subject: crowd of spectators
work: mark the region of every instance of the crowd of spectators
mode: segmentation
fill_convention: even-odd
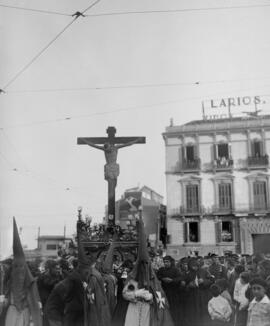
[[[219,326],[223,325],[234,326],[270,326],[270,256],[258,255],[249,256],[233,254],[222,257],[212,254],[203,257],[199,256],[185,257],[177,261],[166,254],[159,247],[159,250],[149,250],[152,266],[155,271],[169,302],[171,314],[176,325],[187,326]],[[46,261],[33,261],[27,263],[33,276],[37,278],[37,283],[42,306],[46,307],[46,302],[55,285],[68,276],[77,266],[77,257],[68,255],[54,259],[50,259]],[[119,255],[114,255],[113,273],[117,281],[117,297],[122,299],[122,293],[126,279],[135,263],[130,259],[122,260]],[[13,259],[9,259],[1,262],[1,275],[4,275],[4,280],[1,276],[1,284],[2,288],[8,276],[8,271]],[[96,265],[98,269],[98,259]]]

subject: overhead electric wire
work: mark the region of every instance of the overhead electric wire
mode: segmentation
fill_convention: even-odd
[[[2,134],[5,138],[8,143],[9,143],[9,147],[12,148],[18,159],[20,160],[24,167],[25,171],[29,170],[28,169],[27,165],[23,159],[22,158],[16,147],[12,141],[11,141],[9,137],[5,131],[5,130],[2,129],[0,130]]]
[[[147,14],[166,13],[189,12],[203,11],[224,10],[233,9],[252,8],[269,7],[269,4],[258,4],[257,5],[253,5],[231,6],[213,7],[189,8],[177,9],[153,10],[131,11],[113,12],[101,13],[86,15],[85,16],[89,17],[110,16],[119,15],[142,14]],[[5,4],[0,4],[0,7],[18,10],[33,12],[48,14],[58,15],[65,16],[72,16],[72,14],[65,13],[51,10],[47,10],[39,9],[24,7],[13,6]],[[101,0],[97,0],[96,2],[92,4],[83,11],[79,13],[83,14],[90,9]]]
[[[219,84],[246,81],[255,81],[266,80],[270,79],[270,77],[265,77],[263,78],[243,78],[227,80],[219,80],[205,81],[183,82],[161,83],[138,84],[122,85],[103,86],[89,87],[60,88],[50,88],[38,89],[12,90],[5,93],[7,94],[30,93],[35,93],[58,92],[81,91],[98,90],[102,90],[125,89],[137,89],[165,87],[189,86],[207,85],[212,84]]]
[[[269,7],[270,4],[251,5],[243,6],[232,6],[216,7],[196,8],[176,9],[160,10],[138,11],[130,11],[109,13],[105,13],[85,15],[86,12],[102,0],[97,0],[85,9],[81,12],[78,11],[72,15],[62,14],[68,16],[74,16],[73,20],[66,25],[63,30],[62,30],[40,51],[24,66],[8,81],[4,87],[0,88],[0,93],[4,93],[9,86],[28,68],[64,33],[74,22],[78,17],[82,16],[93,17],[113,15],[141,14],[166,13],[180,12],[197,11],[223,10],[228,9],[254,8],[261,7]],[[9,7],[15,9],[21,9],[34,11],[43,12],[42,10],[12,6],[0,4],[0,6],[5,7]],[[58,13],[51,11],[44,11],[48,13]]]
[[[6,91],[6,88],[10,86],[24,71],[28,68],[45,52],[61,35],[76,21],[79,16],[83,16],[82,15],[79,11],[72,16],[75,16],[55,37],[40,51],[24,66],[13,76],[5,86],[1,88],[1,91],[4,92]],[[82,13],[84,13],[91,8],[101,1],[102,0],[96,0],[96,1],[86,8]]]
[[[160,106],[194,100],[202,100],[202,96],[196,96],[192,97],[188,97],[180,99],[160,102],[156,103],[148,104],[144,104],[135,106],[125,107],[119,109],[111,110],[107,111],[95,112],[87,114],[68,116],[61,118],[46,120],[35,121],[31,122],[14,125],[0,126],[0,130],[27,127],[42,125],[47,124],[59,122],[63,122],[77,119],[81,119],[90,118],[96,116],[100,116],[109,114],[113,114],[121,112],[127,112],[135,110],[150,109]],[[245,89],[241,89],[230,91],[231,93],[249,91],[252,89],[250,87]],[[213,93],[215,94],[209,94],[206,96],[207,98],[224,94],[224,90],[223,92]],[[255,94],[258,96],[270,96],[270,94]],[[263,86],[269,88],[269,85]]]
[[[9,9],[13,9],[25,11],[41,13],[48,14],[58,15],[65,16],[71,16],[71,14],[63,13],[55,11],[46,10],[38,9],[23,7],[12,6],[3,4],[0,4],[0,7],[3,7]]]
[[[50,10],[37,9],[33,8],[23,7],[14,6],[3,4],[0,3],[0,7],[6,8],[9,9],[13,9],[25,11],[41,13],[47,14],[60,15],[62,16],[71,17],[73,14],[64,13],[56,11]],[[97,3],[101,1],[102,0],[97,0],[81,12],[81,14],[83,14],[90,9],[96,5]],[[77,13],[79,13],[78,11]]]
[[[24,71],[28,68],[45,52],[61,35],[74,23],[77,18],[78,17],[76,17],[72,19],[72,21],[67,24],[51,41],[40,51],[24,66],[14,75],[2,89],[3,90],[5,91],[7,87],[9,87]]]
[[[93,17],[110,16],[125,15],[129,15],[136,14],[134,15],[143,14],[152,14],[167,13],[171,13],[192,12],[196,12],[211,11],[220,10],[241,9],[257,8],[266,7],[270,7],[270,4],[260,4],[256,5],[252,5],[234,6],[211,7],[199,8],[189,8],[177,9],[157,10],[151,10],[131,11],[127,11],[102,13],[92,14],[86,15],[86,17]]]
[[[85,13],[97,4],[102,0],[96,0],[95,2],[90,5],[80,13],[84,14]]]
[[[12,171],[16,171],[17,170],[11,162],[12,161],[8,161],[10,160],[0,151],[0,155],[5,163],[7,164],[9,168],[12,167],[11,169]]]
[[[7,165],[10,171],[15,172],[25,177],[35,179],[44,183],[44,182],[50,187],[52,187],[57,190],[67,191],[80,195],[78,191],[83,190],[89,188],[86,186],[83,187],[79,186],[65,185],[61,184],[55,179],[50,176],[46,175],[43,174],[27,167],[27,165],[20,155],[14,144],[8,137],[6,133],[2,130],[2,134],[5,135],[5,139],[10,144],[9,148],[12,148],[14,152],[19,158],[21,162],[24,167],[22,169],[16,165],[16,167],[0,150],[0,155]]]

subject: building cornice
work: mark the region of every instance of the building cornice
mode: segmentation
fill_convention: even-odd
[[[174,137],[178,137],[183,134],[185,135],[194,136],[194,134],[207,135],[212,134],[216,132],[220,133],[236,132],[243,132],[243,129],[249,130],[251,132],[253,131],[270,130],[270,116],[269,115],[254,119],[239,119],[239,118],[228,120],[218,120],[212,121],[202,120],[196,121],[182,125],[178,126],[167,127],[165,132],[162,135],[164,139]]]

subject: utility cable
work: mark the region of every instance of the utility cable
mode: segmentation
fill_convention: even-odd
[[[78,17],[83,16],[83,14],[94,6],[102,0],[97,0],[89,6],[81,13],[78,12],[74,14],[74,17],[57,35],[40,51],[22,68],[14,75],[4,87],[0,89],[0,92],[5,92],[7,87],[9,87],[24,71],[28,68],[45,52],[61,35],[76,21]]]
[[[133,15],[145,14],[149,14],[170,13],[191,12],[215,11],[218,10],[242,9],[270,7],[270,4],[260,4],[256,5],[232,6],[215,7],[195,8],[175,9],[162,10],[158,10],[128,11],[102,13],[92,14],[86,15],[86,17],[96,17],[109,16],[130,15],[135,14]]]
[[[85,15],[85,16],[89,17],[110,16],[119,15],[142,14],[168,13],[186,12],[201,11],[224,10],[233,9],[252,8],[269,7],[269,4],[259,4],[257,5],[230,6],[197,8],[170,9],[162,10],[130,11],[116,12],[112,12],[95,14]],[[80,16],[84,16],[83,14],[91,8],[97,3],[102,0],[98,0],[83,11],[81,12],[78,11],[73,15],[56,11],[31,8],[23,7],[13,6],[2,4],[0,4],[0,7],[8,8],[13,9],[33,12],[58,15],[65,16],[72,16],[80,13]]]
[[[6,133],[2,130],[2,133],[5,137],[10,146],[16,154],[20,160],[24,168],[22,169],[19,167],[14,166],[10,160],[1,152],[0,151],[0,155],[7,165],[10,170],[11,171],[16,172],[20,174],[25,177],[29,177],[35,179],[44,183],[45,181],[49,186],[53,186],[56,190],[71,191],[75,192],[79,195],[78,191],[81,190],[88,189],[88,187],[86,187],[66,185],[64,186],[61,182],[61,184],[55,179],[50,176],[50,177],[41,173],[28,168],[27,165],[20,155],[14,144],[8,137]]]
[[[0,155],[5,163],[7,164],[8,168],[9,168],[13,171],[17,171],[17,170],[8,158],[0,151]]]
[[[16,73],[2,89],[2,91],[6,91],[7,88],[28,68],[47,50],[63,33],[74,23],[77,18],[78,17],[76,17],[72,19],[72,21],[67,24],[51,41],[40,51],[24,66]]]
[[[8,143],[9,143],[9,147],[12,148],[17,157],[21,162],[24,167],[25,171],[29,170],[28,169],[27,165],[23,159],[22,158],[16,147],[10,139],[6,132],[2,129],[0,130],[2,134],[5,138]]]
[[[146,108],[150,110],[156,108],[154,107],[162,106],[170,104],[181,103],[187,101],[198,100],[202,100],[202,96],[195,96],[193,97],[188,97],[180,99],[174,100],[165,101],[151,104],[144,104],[135,106],[125,107],[117,109],[105,111],[98,112],[94,112],[89,114],[78,115],[68,116],[61,118],[44,120],[36,121],[14,125],[0,126],[0,130],[10,129],[17,128],[28,127],[53,123],[71,121],[69,120],[89,118],[96,116],[100,116],[104,115],[117,113],[122,112],[127,112],[135,110],[141,110]],[[253,88],[243,88],[229,91],[232,93],[248,91],[253,90]],[[215,93],[209,94],[205,97],[205,102],[210,96],[213,100],[213,96],[223,95],[224,91]],[[255,94],[262,97],[265,96],[270,96],[270,94]],[[269,89],[269,85],[264,85],[263,88],[268,87]]]
[[[10,80],[5,86],[0,89],[0,93],[4,93],[9,86],[31,65],[66,31],[75,21],[78,17],[83,16],[94,17],[103,16],[135,14],[142,14],[165,13],[181,12],[196,11],[207,11],[214,10],[237,9],[248,8],[269,7],[270,4],[253,5],[241,6],[211,7],[203,8],[189,8],[183,9],[161,10],[139,11],[116,12],[114,13],[105,13],[85,15],[86,12],[102,0],[97,0],[90,5],[84,10],[81,12],[78,11],[70,16],[74,17],[72,21],[65,26],[63,30],[59,32],[55,38],[51,41],[32,59],[16,74]],[[18,8],[23,8],[21,7],[15,7]],[[6,5],[1,5],[4,6]]]
[[[89,10],[92,8],[102,0],[96,0],[95,2],[90,5],[85,9],[82,11],[82,14],[84,14]]]
[[[153,88],[166,87],[189,86],[197,86],[213,84],[219,84],[246,81],[257,81],[266,80],[270,79],[270,77],[263,78],[243,78],[227,80],[219,80],[205,81],[183,82],[161,83],[138,84],[107,86],[85,87],[63,88],[53,88],[35,89],[15,90],[6,92],[6,94],[30,93],[37,93],[58,92],[81,91],[98,90],[96,91],[102,90],[125,89],[136,89]]]
[[[70,14],[58,12],[54,11],[46,10],[37,9],[21,7],[13,6],[2,4],[0,4],[0,7],[3,7],[9,9],[13,9],[25,11],[41,13],[57,15],[66,16],[71,16]]]

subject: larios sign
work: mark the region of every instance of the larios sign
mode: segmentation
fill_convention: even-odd
[[[246,113],[255,114],[257,111],[257,105],[265,103],[260,96],[246,96],[242,97],[233,97],[217,99],[212,99],[202,102],[202,108],[203,118],[207,120],[220,119],[236,116]],[[246,111],[241,111],[242,108]]]

